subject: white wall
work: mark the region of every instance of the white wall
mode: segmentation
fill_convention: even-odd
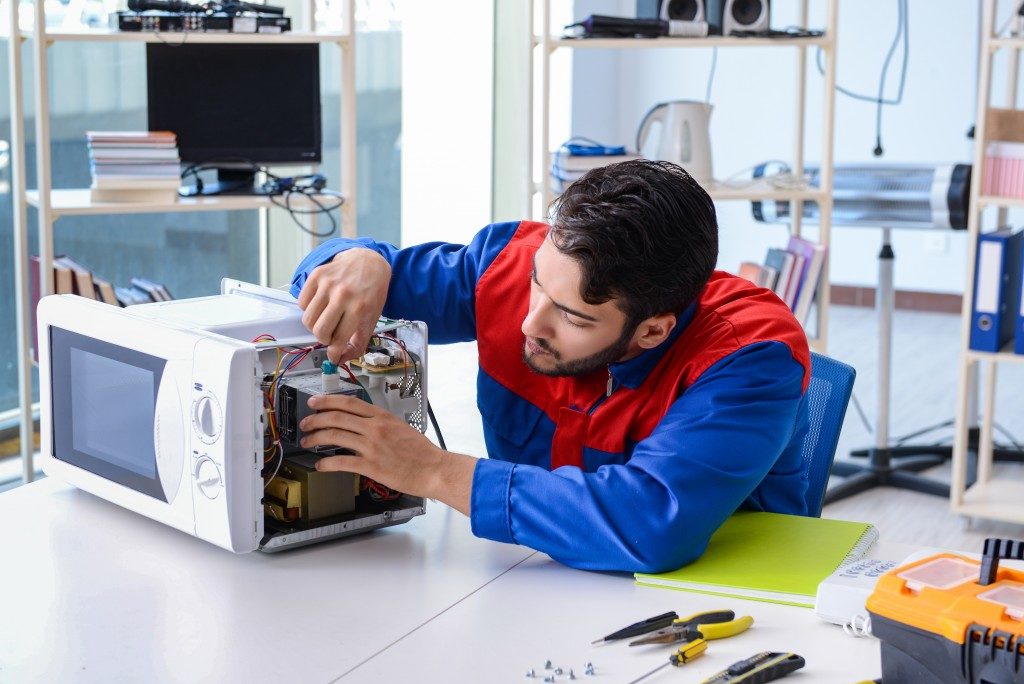
[[[492,162],[493,3],[476,0],[439,0],[432,2],[406,0],[401,4],[403,36],[402,53],[403,92],[402,173],[402,243],[406,245],[436,240],[465,242],[490,221]]]
[[[978,3],[959,0],[909,0],[910,55],[904,104],[883,111],[883,162],[970,162],[972,153],[965,133],[974,121]],[[766,159],[792,159],[796,53],[795,48],[720,48],[711,101],[715,105],[711,128],[716,178],[724,178]],[[581,50],[575,59],[573,133],[632,146],[638,121],[652,104],[671,99],[703,99],[711,54],[709,49],[659,50],[624,50],[593,55]],[[897,6],[895,0],[839,1],[838,82],[856,92],[876,93],[881,65],[896,28]],[[943,292],[963,292],[965,245],[962,233],[895,230],[896,286],[901,289]],[[720,268],[735,269],[742,260],[761,260],[767,247],[785,242],[786,228],[754,223],[747,201],[718,204],[721,229]],[[833,231],[831,274],[833,283],[874,286],[880,230],[836,227]],[[834,150],[836,163],[874,161],[874,105],[837,95]],[[821,79],[809,55],[806,158],[813,163],[820,156]],[[778,0],[772,3],[773,27],[797,23],[797,0]],[[825,2],[810,0],[811,26],[823,26]],[[887,97],[897,92],[898,67],[887,80]],[[1002,93],[1005,68],[997,64],[995,93]],[[591,2],[577,1],[577,16],[589,15]],[[619,0],[620,14],[632,13],[635,3]],[[1010,4],[1003,1],[998,24],[1010,13]],[[610,70],[609,58],[618,66]]]

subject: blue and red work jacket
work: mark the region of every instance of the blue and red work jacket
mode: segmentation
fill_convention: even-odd
[[[290,291],[297,297],[310,272],[345,249],[365,246],[388,259],[393,271],[384,315],[426,321],[431,343],[477,340],[479,353],[478,400],[489,458],[476,462],[471,493],[471,526],[477,536],[535,548],[568,565],[585,569],[654,572],[676,568],[701,556],[713,532],[739,507],[804,515],[806,483],[800,451],[789,444],[808,430],[804,395],[811,371],[806,335],[785,304],[772,293],[728,274],[716,271],[696,303],[683,312],[669,340],[635,357],[583,377],[547,377],[531,371],[522,360],[524,337],[520,329],[528,308],[533,257],[549,229],[541,223],[514,222],[488,225],[467,245],[429,243],[401,249],[366,238],[329,240],[309,254],[297,268]]]

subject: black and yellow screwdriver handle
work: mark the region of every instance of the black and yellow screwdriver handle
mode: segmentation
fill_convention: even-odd
[[[698,638],[680,647],[669,658],[672,665],[678,667],[685,665],[701,655],[706,651],[708,646],[706,640]]]
[[[791,653],[769,652],[762,652],[744,660],[738,661],[727,668],[706,679],[702,680],[701,684],[761,684],[775,680],[785,676],[805,666],[805,661],[801,656]]]

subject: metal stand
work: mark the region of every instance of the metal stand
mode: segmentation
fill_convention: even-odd
[[[875,446],[865,451],[870,462],[866,465],[841,462],[833,464],[831,473],[845,478],[843,482],[829,489],[825,494],[824,503],[828,504],[878,486],[901,488],[947,498],[950,491],[948,485],[925,478],[917,473],[945,462],[945,458],[937,455],[920,456],[905,459],[894,465],[891,460],[895,450],[889,446],[889,428],[891,385],[892,320],[895,301],[893,276],[895,255],[891,246],[891,228],[882,228],[882,244],[878,259],[878,284],[876,306],[879,324],[878,337],[878,368]],[[926,452],[915,450],[913,454],[918,455]],[[898,447],[905,450],[913,447]]]

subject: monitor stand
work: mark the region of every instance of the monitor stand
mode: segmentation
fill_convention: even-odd
[[[256,171],[251,169],[228,169],[218,168],[217,173],[217,182],[204,183],[200,186],[194,185],[182,186],[178,195],[185,197],[226,195],[260,195],[267,194],[256,185]]]

